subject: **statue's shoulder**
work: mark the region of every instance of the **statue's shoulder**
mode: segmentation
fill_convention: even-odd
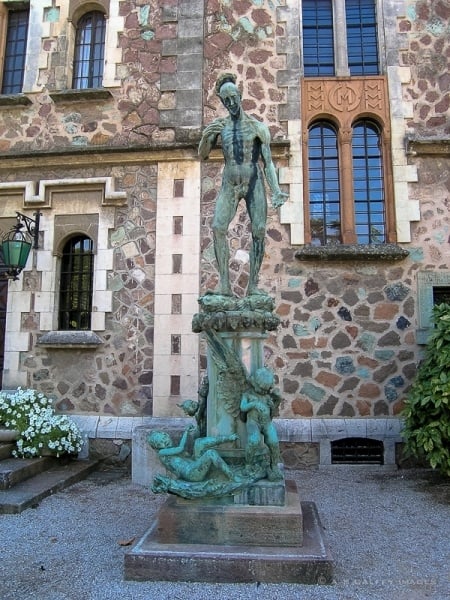
[[[219,117],[215,119],[209,124],[219,126],[222,128],[224,127],[227,122],[227,121],[231,120],[227,117]]]
[[[270,132],[266,124],[260,121],[254,117],[245,113],[245,116],[247,120],[251,125],[255,132],[256,132],[262,143],[266,144],[270,144]]]

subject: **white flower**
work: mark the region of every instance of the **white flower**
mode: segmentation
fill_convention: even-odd
[[[50,399],[32,389],[23,390],[19,387],[14,394],[0,394],[0,420],[5,423],[7,427],[15,427],[20,430],[20,437],[16,444],[15,456],[38,456],[46,445],[58,454],[66,452],[71,453],[80,451],[82,446],[82,436],[76,425],[66,415],[56,415]]]

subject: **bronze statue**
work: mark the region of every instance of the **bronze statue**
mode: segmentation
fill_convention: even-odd
[[[278,465],[281,461],[278,438],[275,426],[272,420],[276,413],[281,400],[279,390],[274,387],[274,377],[272,371],[263,367],[256,371],[252,379],[253,386],[241,396],[240,409],[245,415],[247,434],[246,457],[246,467],[251,470],[255,460],[255,456],[263,441],[269,450],[270,460],[270,466],[266,477],[271,481],[283,480],[283,474]]]
[[[204,481],[209,474],[214,470],[223,474],[229,479],[234,480],[236,475],[220,456],[214,447],[220,444],[236,441],[239,437],[235,434],[225,436],[196,438],[194,445],[193,454],[190,458],[185,455],[188,434],[197,430],[196,426],[190,426],[184,432],[178,446],[174,444],[169,434],[162,431],[155,431],[148,435],[148,442],[153,449],[157,450],[161,463],[178,478],[186,482],[197,482]]]
[[[209,384],[208,377],[204,375],[198,390],[198,401],[192,400],[186,400],[177,405],[183,410],[185,414],[191,417],[194,417],[197,423],[198,437],[206,437],[206,412]]]
[[[206,161],[220,134],[225,162],[221,189],[217,198],[213,225],[214,249],[220,277],[219,285],[214,293],[232,297],[229,275],[229,250],[227,238],[228,227],[236,213],[240,200],[244,198],[252,227],[252,244],[250,252],[250,269],[247,295],[264,294],[257,286],[259,272],[264,255],[267,212],[267,207],[263,173],[259,162],[260,158],[264,166],[264,173],[272,194],[272,204],[275,209],[280,206],[287,200],[287,194],[280,190],[270,148],[270,133],[266,125],[245,113],[241,106],[241,96],[236,83],[236,76],[227,72],[219,78],[216,84],[216,92],[229,113],[228,117],[216,119],[205,128],[199,146],[199,156]]]
[[[198,391],[198,401],[186,400],[177,406],[197,421],[184,432],[179,443],[175,445],[167,432],[155,431],[148,438],[149,445],[156,450],[168,473],[155,475],[152,488],[153,492],[168,492],[187,498],[202,498],[234,495],[248,489],[259,480],[279,481],[284,478],[279,466],[280,452],[276,429],[272,420],[281,401],[279,390],[275,389],[273,373],[265,367],[256,369],[262,358],[250,365],[256,372],[252,376],[244,364],[239,346],[222,333],[273,330],[279,325],[279,317],[273,313],[274,300],[257,287],[259,273],[264,255],[267,212],[265,180],[271,190],[273,208],[279,208],[288,197],[280,188],[270,151],[270,132],[266,125],[245,113],[241,106],[241,97],[234,75],[227,73],[218,78],[216,92],[229,113],[227,117],[216,119],[205,128],[199,146],[199,156],[206,160],[220,136],[225,163],[213,221],[214,249],[219,271],[219,286],[199,299],[203,312],[193,318],[193,330],[204,333],[208,346],[209,381],[205,377]],[[227,231],[243,198],[251,222],[252,234],[248,290],[244,298],[233,297],[229,274],[229,252]],[[187,452],[189,438],[195,438],[192,455]],[[218,451],[216,447],[231,442],[232,447]],[[215,435],[206,436],[206,431]]]
[[[165,431],[155,431],[148,435],[148,444],[157,451],[160,460],[170,475],[156,474],[152,484],[152,491],[156,493],[171,493],[188,499],[227,496],[246,488],[252,481],[251,477],[232,469],[219,454],[215,447],[225,443],[232,443],[238,440],[238,435],[232,434],[227,436],[205,437],[197,438],[194,443],[193,454],[189,455],[186,451],[188,437],[191,433],[195,435],[198,431],[197,427],[193,425],[185,430],[178,445],[174,444],[171,438]]]

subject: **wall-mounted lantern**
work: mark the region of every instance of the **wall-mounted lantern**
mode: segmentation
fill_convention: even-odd
[[[32,247],[37,249],[38,247],[40,212],[34,213],[35,220],[19,212],[16,212],[17,218],[16,223],[3,239],[1,246],[3,257],[3,261],[7,278],[17,280],[18,276],[25,266]],[[26,227],[26,234],[21,230]]]

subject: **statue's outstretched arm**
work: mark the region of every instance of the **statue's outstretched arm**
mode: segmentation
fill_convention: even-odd
[[[264,167],[264,172],[272,194],[272,206],[276,208],[280,207],[288,198],[288,194],[281,191],[279,184],[275,167],[272,158],[270,147],[270,135],[268,129],[261,124],[260,130],[261,150],[261,154]]]
[[[169,448],[164,448],[159,450],[159,454],[162,456],[172,456],[176,455],[181,454],[185,451],[188,435],[192,431],[192,427],[190,426],[184,432],[178,446],[174,446]]]

